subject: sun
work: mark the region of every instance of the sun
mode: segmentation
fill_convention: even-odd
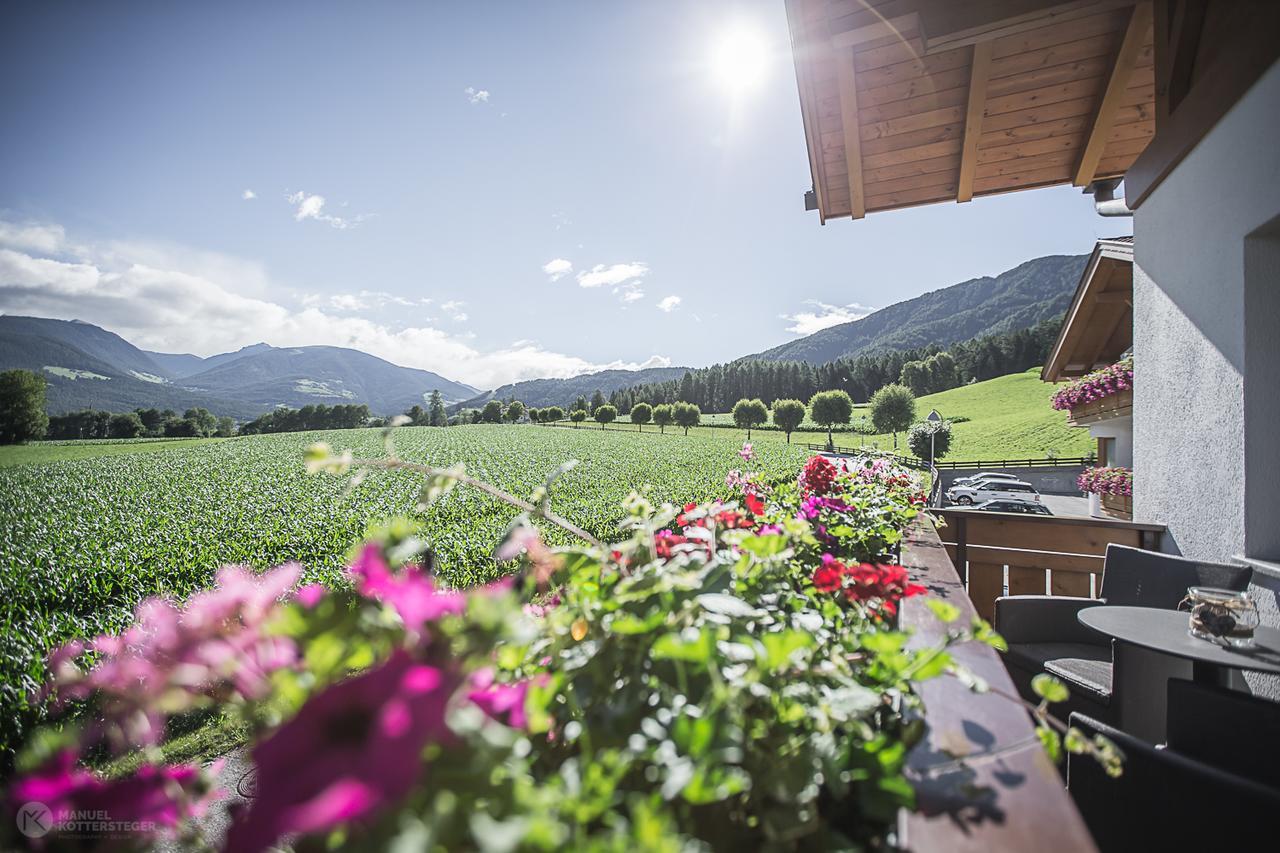
[[[768,74],[771,58],[768,40],[759,30],[745,25],[739,25],[725,32],[712,47],[711,66],[717,80],[726,88],[735,94],[742,94],[758,87]]]

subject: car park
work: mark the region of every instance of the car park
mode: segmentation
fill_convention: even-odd
[[[1021,479],[1016,475],[999,472],[978,472],[978,473],[955,479],[952,483],[953,486],[958,485],[971,485],[981,480],[994,480],[1017,481]]]

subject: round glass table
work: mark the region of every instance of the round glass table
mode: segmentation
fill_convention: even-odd
[[[1255,631],[1253,646],[1243,648],[1230,647],[1192,636],[1189,631],[1189,616],[1188,612],[1137,607],[1101,605],[1082,609],[1078,615],[1079,621],[1088,628],[1128,643],[1191,661],[1193,681],[1225,686],[1229,672],[1233,669],[1280,673],[1280,629],[1259,626]]]

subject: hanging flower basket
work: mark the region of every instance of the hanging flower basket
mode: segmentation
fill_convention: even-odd
[[[1068,411],[1072,425],[1080,425],[1129,414],[1132,408],[1133,362],[1130,358],[1089,374],[1057,391],[1052,398],[1053,409]]]
[[[1081,473],[1077,481],[1078,486],[1083,492],[1099,495],[1101,507],[1105,513],[1114,517],[1129,520],[1132,516],[1132,470],[1124,467],[1096,467],[1087,469]]]

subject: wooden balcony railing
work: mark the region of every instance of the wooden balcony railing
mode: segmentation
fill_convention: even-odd
[[[945,676],[916,685],[925,707],[926,736],[908,755],[908,773],[916,793],[917,809],[900,814],[898,845],[915,853],[1009,853],[1034,850],[1038,853],[1090,853],[1097,849],[1059,775],[1036,736],[1027,711],[1012,698],[1017,691],[997,652],[982,643],[965,643],[952,648],[955,661],[985,681],[992,689],[981,694],[970,690],[956,678]],[[927,587],[928,595],[909,598],[902,602],[901,626],[913,632],[909,644],[915,647],[936,642],[947,629],[933,615],[926,602],[931,598],[950,602],[960,610],[959,624],[969,624],[975,609],[933,526],[924,520],[911,528],[902,548],[902,561],[914,581]]]
[[[964,578],[968,593],[978,613],[988,620],[993,619],[995,599],[1002,595],[1038,594],[1097,597],[1107,544],[1114,543],[1155,550],[1159,548],[1164,526],[1103,519],[1012,514],[950,508],[930,510],[946,522],[938,532],[959,574]]]

